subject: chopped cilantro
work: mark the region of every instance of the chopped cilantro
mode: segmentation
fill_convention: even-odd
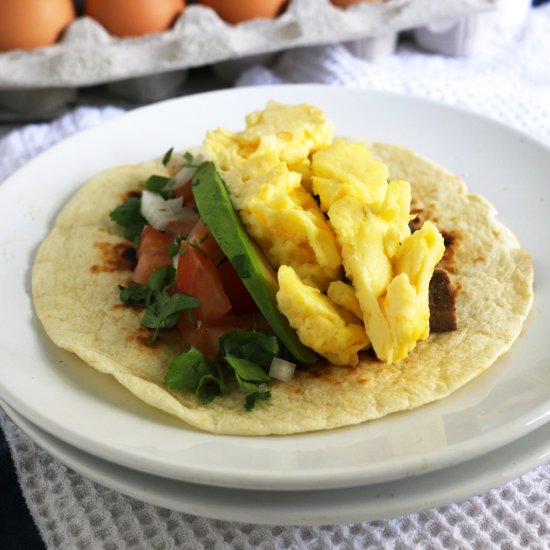
[[[127,305],[134,305],[146,308],[150,302],[152,293],[151,289],[144,285],[131,283],[128,287],[119,286],[119,297],[121,302]]]
[[[162,161],[162,163],[165,167],[169,163],[173,153],[174,147],[171,147],[164,155]]]
[[[165,199],[173,198],[174,194],[173,191],[164,191],[167,184],[172,181],[172,179],[164,176],[156,175],[152,175],[142,184],[142,188],[149,191],[156,193],[160,195]]]
[[[150,340],[151,344],[155,343],[158,338],[158,333],[161,328],[171,328],[175,326],[180,317],[182,310],[199,307],[201,302],[197,299],[183,294],[177,294],[171,295],[166,290],[154,292],[154,302],[148,307],[144,316],[141,321],[141,326],[155,330]]]
[[[205,404],[211,403],[215,397],[224,393],[223,387],[221,383],[219,378],[211,374],[209,374],[202,377],[197,385],[195,392],[198,398]]]
[[[186,235],[179,235],[174,242],[168,244],[168,253],[170,257],[174,257],[180,253],[181,246],[184,241],[185,241],[186,237]]]
[[[249,360],[265,368],[269,367],[273,358],[279,354],[279,345],[276,337],[262,332],[237,331],[225,335],[220,338],[220,353],[224,356],[231,356]]]
[[[135,305],[145,308],[146,312],[141,321],[143,327],[155,329],[150,341],[151,345],[157,341],[159,330],[163,328],[171,328],[175,326],[179,319],[183,310],[189,310],[200,306],[200,300],[181,293],[171,295],[167,289],[174,281],[176,272],[172,265],[168,265],[155,270],[145,285],[131,284],[127,287],[119,286],[119,296],[122,303],[129,305]]]
[[[202,352],[191,345],[189,351],[182,353],[172,360],[164,379],[164,383],[175,389],[185,388],[184,389],[194,390],[198,398],[206,404],[210,402],[218,395],[225,393],[226,389],[223,373],[215,366],[211,365]]]
[[[185,167],[194,168],[198,168],[202,163],[202,155],[198,155],[197,160],[191,152],[187,152],[183,154],[183,157],[186,162]]]
[[[195,240],[191,241],[188,241],[187,244],[192,247],[199,251],[200,253],[206,257],[208,257],[206,253],[199,245]]]
[[[258,391],[260,386],[272,380],[259,364],[249,360],[228,355],[224,357],[225,360],[232,369],[239,385],[245,389],[251,391]]]
[[[240,387],[252,393],[247,395],[244,406],[247,411],[252,410],[259,400],[268,400],[271,396],[270,392],[262,390],[262,386],[268,383],[271,379],[264,369],[264,365],[270,361],[279,348],[275,337],[262,333],[256,333],[241,331],[237,331],[228,334],[220,339],[220,353],[217,360],[210,363],[201,351],[192,346],[188,351],[179,355],[171,362],[165,377],[164,382],[172,388],[194,390],[198,398],[205,403],[211,402],[216,396],[225,394],[228,389],[226,381],[227,374],[231,375]]]
[[[257,391],[247,395],[245,399],[245,411],[249,411],[253,410],[256,405],[258,401],[265,401],[271,399],[271,392],[267,391]]]
[[[130,197],[127,201],[113,210],[109,215],[110,219],[120,225],[124,228],[123,234],[128,240],[135,241],[139,238],[144,227],[148,223],[141,213],[141,199],[136,197]]]
[[[189,350],[175,357],[171,362],[164,379],[164,383],[175,389],[185,388],[183,389],[195,390],[202,377],[208,374],[212,374],[213,370],[210,364],[202,352],[193,346]]]
[[[159,292],[170,285],[175,281],[176,273],[176,269],[170,264],[157,269],[156,269],[150,277],[147,282],[147,287],[155,292]]]

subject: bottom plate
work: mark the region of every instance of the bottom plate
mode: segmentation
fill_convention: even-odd
[[[504,483],[541,464],[550,459],[550,424],[545,425],[526,436],[500,449],[464,463],[435,472],[402,480],[349,489],[310,491],[262,491],[227,489],[171,480],[140,472],[108,462],[65,443],[39,428],[7,405],[0,402],[8,416],[37,444],[63,463],[93,481],[137,499],[177,511],[223,520],[276,525],[303,525],[348,523],[393,517],[463,500]]]

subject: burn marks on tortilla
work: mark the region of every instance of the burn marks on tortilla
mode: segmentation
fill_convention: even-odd
[[[349,366],[332,365],[328,362],[323,360],[313,365],[296,369],[294,378],[298,381],[315,380],[331,385],[339,385],[346,381],[357,378],[357,374],[360,370],[359,367]],[[345,370],[345,375],[342,377],[342,371]]]
[[[94,248],[98,251],[100,258],[99,263],[93,264],[90,268],[91,273],[109,273],[133,271],[137,263],[136,250],[126,243],[114,243],[98,241],[93,244]]]
[[[161,340],[160,339],[156,342],[152,344],[150,343],[151,335],[151,331],[145,328],[141,327],[137,327],[134,331],[130,331],[124,336],[124,340],[128,343],[134,343],[142,350],[148,352],[154,352],[160,345]]]

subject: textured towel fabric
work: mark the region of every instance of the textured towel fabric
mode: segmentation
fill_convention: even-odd
[[[65,467],[35,445],[0,411],[0,422],[9,443],[23,493],[30,511],[47,546],[56,549],[89,548],[316,548],[390,548],[401,549],[520,548],[539,549],[550,548],[550,466],[543,466],[503,486],[464,502],[388,520],[345,525],[309,527],[265,527],[205,519],[163,509],[129,498],[86,479]],[[238,81],[239,85],[281,82],[321,82],[408,93],[466,107],[506,122],[550,143],[550,68],[546,54],[550,49],[550,5],[534,10],[523,29],[501,29],[484,55],[471,59],[451,59],[421,52],[406,44],[389,61],[376,65],[355,58],[342,46],[301,50],[283,55],[274,68],[257,67],[247,70]],[[14,132],[0,141],[0,181],[20,165],[58,140],[76,131],[118,114],[120,110],[81,108],[50,124],[33,125]]]
[[[0,410],[0,424],[10,445],[28,507],[48,548],[59,550],[69,550],[77,548],[180,549],[254,548],[286,550],[295,548],[357,550],[391,548],[395,550],[426,549],[469,549],[484,550],[489,548],[539,550],[550,548],[550,466],[541,467],[501,487],[463,502],[388,520],[329,526],[297,527],[260,526],[206,519],[157,507],[128,497],[90,481],[64,466],[30,441]]]
[[[531,11],[526,24],[518,28],[500,24],[491,36],[483,53],[473,58],[449,57],[426,53],[405,42],[396,55],[381,63],[370,63],[353,56],[345,46],[306,48],[285,53],[272,68],[256,66],[245,71],[237,81],[237,85],[293,83],[313,82],[403,93],[440,101],[472,110],[519,128],[544,141],[550,142],[550,63],[546,52],[550,52],[550,4]]]

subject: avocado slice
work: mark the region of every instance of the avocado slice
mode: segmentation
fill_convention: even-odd
[[[205,162],[198,167],[193,178],[192,188],[197,207],[200,215],[223,251],[234,267],[260,310],[278,337],[297,361],[309,364],[315,363],[319,358],[312,350],[301,343],[296,332],[289,324],[287,319],[278,309],[276,299],[278,285],[275,271],[255,242],[248,235],[238,215],[234,209],[224,183],[212,162]]]

